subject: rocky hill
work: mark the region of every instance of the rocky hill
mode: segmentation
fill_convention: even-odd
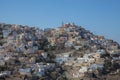
[[[103,36],[96,35],[80,26],[78,26],[73,23],[63,24],[59,27],[55,29],[49,28],[43,30],[35,27],[33,27],[18,25],[9,24],[1,23],[0,26],[0,78],[4,80],[56,80],[119,80],[120,70],[120,45],[116,42],[113,40],[107,39]]]

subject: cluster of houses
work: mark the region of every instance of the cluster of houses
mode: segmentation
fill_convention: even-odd
[[[34,75],[35,76],[39,77],[52,78],[56,79],[60,76],[59,71],[62,70],[66,72],[62,73],[68,78],[78,78],[84,77],[86,73],[90,72],[92,73],[98,71],[96,70],[100,70],[102,71],[105,67],[106,61],[109,57],[111,62],[114,62],[119,63],[120,59],[120,47],[118,43],[112,40],[104,38],[104,36],[101,36],[95,35],[89,31],[84,29],[80,26],[78,26],[73,23],[63,24],[59,27],[55,29],[50,28],[42,30],[38,28],[25,26],[19,25],[14,25],[1,23],[0,26],[0,72],[0,77],[3,76],[11,76],[12,74],[12,78],[17,72],[20,75],[28,76],[30,77]],[[58,71],[56,71],[59,67],[63,68]],[[53,74],[57,77],[54,77],[50,74]],[[52,55],[53,58],[49,57]]]
[[[111,60],[109,61],[116,61],[116,60],[120,61],[120,48],[118,43],[112,40],[104,38],[104,36],[101,36],[95,35],[92,33],[86,30],[80,26],[76,26],[73,22],[73,24],[67,23],[69,24],[64,24],[60,27],[56,29],[49,29],[49,33],[50,35],[48,36],[50,44],[51,42],[50,46],[54,46],[58,49],[56,50],[63,50],[65,51],[61,52],[55,54],[56,58],[53,60],[56,62],[61,65],[62,65],[63,69],[65,67],[65,68],[66,72],[65,72],[69,79],[70,78],[78,78],[85,76],[86,73],[89,72],[94,73],[92,72],[97,72],[99,70],[103,71],[102,70],[106,69],[105,67],[106,61],[109,55]],[[72,67],[71,69],[67,68],[66,67]],[[66,49],[70,50],[66,52]],[[60,44],[60,46],[57,45]],[[71,49],[68,49],[69,48]],[[118,56],[115,56],[116,55]],[[120,69],[120,66],[119,67]]]
[[[1,25],[0,23],[0,34],[1,36],[0,43],[2,43],[0,47],[0,77],[6,77],[7,79],[7,76],[14,78],[15,78],[14,75],[16,75],[16,76],[16,77],[25,76],[31,77],[34,76],[41,78],[42,77],[46,77],[46,72],[52,73],[56,69],[60,67],[58,65],[57,68],[55,62],[51,62],[50,58],[49,60],[48,51],[47,53],[44,49],[45,45],[47,47],[47,39],[44,35],[44,31],[40,29],[33,27],[24,26],[20,25],[16,25],[6,24],[2,23]],[[23,79],[24,78],[20,79],[23,80]]]

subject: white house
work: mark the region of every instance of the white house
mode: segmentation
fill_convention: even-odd
[[[24,69],[19,69],[19,73],[22,75],[30,75],[31,73],[31,68],[26,68]]]
[[[106,54],[105,50],[101,49],[100,49],[96,51],[98,52],[96,53],[102,54]]]
[[[0,60],[0,66],[6,65],[5,64],[4,60]]]
[[[82,66],[79,70],[80,73],[84,73],[87,72],[88,68],[87,66]]]
[[[103,69],[104,67],[104,65],[102,64],[92,64],[89,68],[89,70],[93,71],[97,69]]]
[[[11,71],[4,71],[0,72],[0,77],[7,76],[11,75]]]
[[[3,37],[5,37],[5,38],[10,34],[11,30],[10,29],[7,29],[3,30]]]
[[[78,50],[82,48],[82,46],[74,46],[75,49]]]
[[[61,54],[56,54],[55,62],[59,63],[60,64],[61,64],[69,59],[70,54],[74,52],[75,51],[69,51],[71,52],[59,53]]]
[[[82,58],[78,57],[77,59],[78,63],[81,63],[88,62],[88,58]]]

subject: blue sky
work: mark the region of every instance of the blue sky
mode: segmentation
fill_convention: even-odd
[[[85,29],[89,30],[94,33],[98,35],[103,35],[108,38],[111,39],[112,39],[120,43],[120,36],[119,38],[120,32],[120,0],[0,0],[0,22],[2,22],[14,24],[19,24],[32,26],[36,26],[42,28],[52,27],[57,27],[61,25],[62,21],[66,23],[70,22],[74,22],[75,24],[83,26]]]

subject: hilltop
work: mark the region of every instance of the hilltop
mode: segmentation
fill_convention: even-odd
[[[1,23],[0,26],[0,69],[1,73],[0,74],[0,78],[4,78],[6,80],[26,80],[24,79],[33,80],[84,80],[88,80],[92,79],[97,80],[114,80],[112,79],[118,80],[118,78],[120,74],[120,45],[116,42],[113,40],[107,39],[103,36],[94,34],[88,30],[85,29],[81,26],[76,25],[73,23],[63,24],[59,27],[55,29],[51,28],[47,28],[43,30],[35,27],[33,27],[18,25],[9,24]]]

